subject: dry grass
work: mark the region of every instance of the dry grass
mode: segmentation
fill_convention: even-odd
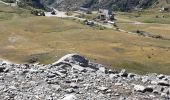
[[[170,71],[170,53],[169,48],[170,41],[161,40],[144,37],[140,37],[135,35],[119,32],[112,30],[100,30],[86,26],[72,20],[61,19],[55,18],[37,17],[33,17],[35,16],[24,18],[16,15],[15,19],[11,18],[10,20],[4,20],[0,22],[0,57],[14,62],[23,63],[29,59],[33,57],[37,57],[41,63],[49,63],[53,62],[62,56],[69,53],[79,53],[89,58],[93,61],[109,66],[113,68],[125,68],[131,71],[142,73],[150,72],[167,73],[167,75]],[[148,30],[156,27],[148,27]]]
[[[119,13],[117,17],[118,17],[118,25],[119,27],[128,31],[141,30],[149,32],[155,34],[163,36],[170,39],[170,14],[168,13],[164,13],[158,12],[158,9],[151,9],[153,10],[143,11],[145,12],[141,12],[140,11],[141,15],[140,17],[134,17],[138,15],[137,13]],[[140,23],[138,23],[138,22],[142,22]],[[158,18],[155,17],[157,16]],[[137,22],[136,24],[135,22],[136,22]]]

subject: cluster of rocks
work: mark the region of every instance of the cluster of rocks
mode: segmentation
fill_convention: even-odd
[[[63,57],[55,63],[47,65],[33,64],[12,64],[0,63],[0,100],[146,100],[166,100],[170,99],[170,76],[165,75],[161,74],[154,74],[140,75],[132,73],[127,73],[125,70],[119,71],[112,70],[107,68],[100,64],[93,63],[89,61],[85,58],[77,54],[70,54]]]

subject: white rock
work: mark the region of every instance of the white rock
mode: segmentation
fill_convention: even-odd
[[[4,64],[3,63],[2,59],[1,61],[0,59],[0,65]]]
[[[111,74],[110,73],[109,78],[113,79],[111,78],[116,78],[120,76],[117,74]]]
[[[82,67],[78,65],[72,65],[72,68],[78,70],[82,72],[85,71],[85,68]]]
[[[149,81],[148,76],[144,76],[143,78],[142,76],[142,82],[145,83],[148,81]]]
[[[134,85],[134,90],[138,92],[144,92],[145,88],[144,86],[140,85]]]
[[[53,71],[53,73],[58,75],[62,77],[65,77],[67,75],[65,74],[64,74],[58,71]]]
[[[60,59],[56,62],[55,62],[51,65],[56,65],[60,63],[68,63],[84,66],[82,67],[87,67],[87,66],[89,62],[86,58],[78,54],[68,54],[66,55]]]
[[[72,93],[74,92],[74,89],[72,88],[70,88],[65,90],[67,91],[65,92]]]
[[[151,81],[151,85],[152,84],[156,85],[157,83],[157,81]]]
[[[58,91],[59,89],[60,91],[61,87],[60,85],[52,85],[52,89],[53,88]]]
[[[117,93],[116,92],[115,96],[119,96],[121,94]]]
[[[166,97],[168,95],[165,93],[161,93],[162,98],[163,97]]]
[[[14,86],[9,86],[10,89],[15,89],[13,90],[18,89]]]
[[[100,72],[105,73],[106,72],[106,68],[102,67],[100,67],[99,70]]]
[[[157,76],[159,79],[163,79],[165,76],[162,74],[161,74]]]
[[[128,78],[132,78],[137,75],[134,74],[132,73],[129,73],[128,76]]]
[[[74,55],[75,54],[68,54],[64,56],[57,61],[52,64],[53,65],[55,65],[62,62],[66,62],[64,60]]]
[[[67,95],[61,100],[77,100],[77,97],[73,94],[69,94],[71,95]]]
[[[4,89],[6,87],[4,86],[0,86],[0,91]]]
[[[82,86],[86,87],[83,89],[88,90],[91,85],[89,84],[85,84]]]
[[[54,99],[50,96],[46,96],[45,100],[52,100]]]
[[[148,96],[152,97],[150,98],[155,98],[155,95],[152,94]]]
[[[124,84],[121,83],[115,83],[115,86],[120,86]]]
[[[141,76],[140,75],[136,75],[135,77],[134,75],[134,78],[136,81],[141,80]]]
[[[98,90],[104,91],[108,90],[108,88],[103,86],[99,87],[98,86]]]
[[[110,93],[113,91],[110,89],[109,89],[105,92]]]

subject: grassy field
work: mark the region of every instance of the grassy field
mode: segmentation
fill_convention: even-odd
[[[170,70],[170,41],[166,40],[162,40],[144,37],[139,36],[108,29],[102,30],[97,29],[86,26],[77,22],[73,20],[54,18],[38,17],[30,15],[29,11],[21,9],[14,8],[10,8],[0,4],[0,58],[7,59],[14,62],[21,63],[25,63],[34,58],[38,59],[39,62],[44,64],[51,63],[58,59],[64,55],[70,53],[79,53],[85,56],[94,62],[101,63],[109,67],[118,69],[122,68],[126,68],[130,71],[141,73],[153,72],[169,74]],[[132,26],[128,23],[120,23],[120,26],[125,29],[130,30],[130,27],[133,29],[142,27],[144,29],[160,34],[170,37],[170,33],[166,31],[170,29],[170,25],[158,25],[154,24],[153,26],[148,25],[140,26]],[[128,24],[131,26],[129,27],[127,27]],[[18,11],[23,13],[18,13]]]
[[[160,10],[156,9],[157,10],[153,9],[155,10],[147,10],[149,11],[140,12],[140,17],[139,15],[138,17],[139,13],[119,13],[117,17],[118,21],[117,22],[119,27],[128,31],[142,30],[148,32],[159,35],[166,37],[170,39],[170,33],[169,35],[170,29],[170,13],[163,13],[158,11]]]

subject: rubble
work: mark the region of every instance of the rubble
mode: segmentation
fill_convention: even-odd
[[[91,62],[82,56],[77,54],[70,54],[65,56],[58,61],[52,64],[47,65],[35,64],[0,64],[0,100],[133,100],[143,100],[147,99],[152,100],[166,100],[170,99],[170,76],[161,74],[160,75],[156,74],[139,75],[133,73],[129,73],[125,70],[120,71],[114,71],[102,65]]]

